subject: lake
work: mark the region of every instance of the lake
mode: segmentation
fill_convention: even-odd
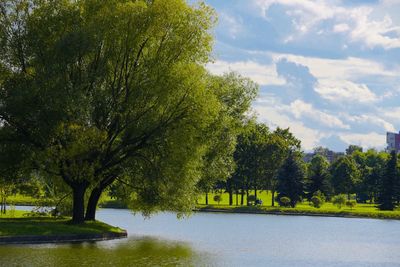
[[[78,244],[12,245],[0,246],[0,266],[281,266],[295,267],[310,266],[336,267],[341,266],[363,267],[374,266],[400,266],[400,221],[390,220],[358,219],[322,217],[235,214],[209,213],[195,213],[189,218],[178,220],[174,213],[161,213],[146,219],[139,215],[133,215],[129,210],[100,209],[96,218],[105,222],[126,229],[129,235],[127,239]]]

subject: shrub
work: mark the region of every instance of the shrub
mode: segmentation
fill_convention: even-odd
[[[347,207],[350,207],[348,208],[353,209],[357,204],[356,200],[347,200],[349,201],[345,201],[347,202],[345,203]]]
[[[280,205],[285,207],[289,207],[290,205],[290,204],[291,201],[289,197],[281,197],[280,200]]]
[[[320,208],[323,204],[324,203],[320,197],[318,196],[313,196],[311,199],[311,201],[312,205],[316,208]]]
[[[247,200],[249,201],[247,202],[255,202],[256,200],[255,195],[249,195]]]
[[[220,195],[215,195],[213,199],[214,199],[214,201],[218,203],[219,205],[222,200],[222,196]]]
[[[343,208],[341,207],[346,204],[346,199],[347,199],[345,195],[343,194],[339,194],[341,195],[334,196],[332,199],[332,203],[338,207],[339,209]]]
[[[316,196],[320,198],[322,202],[325,202],[326,200],[326,198],[324,194],[319,190],[315,192],[314,191],[313,196]]]

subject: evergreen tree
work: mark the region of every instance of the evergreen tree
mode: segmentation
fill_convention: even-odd
[[[311,199],[314,193],[318,191],[322,192],[325,196],[330,195],[331,188],[329,181],[329,173],[328,169],[329,167],[329,163],[324,156],[319,155],[315,155],[311,161],[310,165],[308,169],[308,183],[307,188],[308,194],[308,198]]]
[[[395,151],[392,151],[389,159],[386,166],[386,170],[381,183],[378,202],[379,202],[379,209],[384,210],[393,210],[395,207],[396,191],[398,175],[397,164],[397,155]]]
[[[332,164],[330,169],[331,175],[331,181],[335,194],[346,194],[349,196],[350,194],[355,192],[355,186],[359,183],[360,177],[360,172],[357,168],[357,164],[351,156],[345,156],[341,157]]]
[[[290,151],[287,158],[281,167],[278,173],[278,182],[277,186],[278,196],[279,203],[282,197],[288,197],[290,200],[290,206],[295,207],[297,203],[301,198],[303,194],[304,186],[304,172],[303,168],[296,155],[293,151]]]

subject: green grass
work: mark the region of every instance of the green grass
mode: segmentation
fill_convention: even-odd
[[[7,197],[7,203],[9,204],[21,206],[32,206],[36,204],[38,200],[37,199],[30,196],[29,196],[17,194],[15,195],[14,195]]]
[[[271,206],[272,204],[272,195],[270,191],[262,191],[258,190],[257,193],[257,198],[261,199],[263,202],[263,206]],[[218,203],[213,200],[213,197],[218,194],[222,196],[222,201],[218,204],[225,205],[229,205],[229,194],[227,193],[221,193],[223,194],[215,193],[209,193],[208,196],[209,201],[209,205],[217,205]],[[205,204],[205,195],[202,195],[197,203],[201,204]],[[235,205],[236,201],[236,196],[234,193],[233,198],[233,202]],[[239,194],[238,198],[238,202],[240,206],[241,197]],[[247,199],[246,195],[244,195],[244,203],[246,203]],[[250,195],[254,195],[254,191],[251,191]]]
[[[124,231],[117,227],[115,227],[99,221],[90,222],[86,222],[82,224],[76,225],[70,223],[70,218],[66,218],[58,219],[50,217],[27,217],[27,211],[15,211],[14,214],[12,212],[8,212],[4,215],[0,215],[0,236],[10,236],[33,235],[41,235],[46,236],[57,235],[80,234],[90,234],[113,233],[120,233]]]
[[[205,206],[205,196],[203,196],[199,199],[197,207],[199,209],[214,209],[223,211],[238,212],[270,213],[287,214],[302,214],[340,216],[349,216],[360,217],[375,218],[396,219],[400,219],[400,209],[393,211],[382,211],[377,208],[375,204],[364,204],[358,203],[357,206],[352,209],[348,208],[345,206],[340,209],[329,202],[326,202],[321,208],[317,208],[310,206],[309,202],[305,201],[299,204],[294,208],[290,208],[280,207],[276,202],[274,207],[271,206],[272,198],[272,194],[267,191],[259,191],[257,197],[263,201],[263,206],[240,206],[240,195],[239,198],[239,206],[236,206],[236,195],[233,196],[233,206],[229,206],[229,196],[226,192],[222,194],[222,200],[219,204],[213,200],[215,193],[209,194],[209,205]],[[244,203],[246,203],[246,195],[244,198]],[[254,195],[253,191],[250,195]]]

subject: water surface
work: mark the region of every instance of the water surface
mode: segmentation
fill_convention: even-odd
[[[311,217],[301,216],[290,216],[235,214],[196,213],[188,219],[178,220],[174,213],[164,213],[145,219],[126,210],[103,209],[98,212],[98,219],[128,230],[129,239],[79,244],[45,245],[17,245],[0,246],[0,266],[7,266],[298,266],[322,266],[326,267],[349,266],[400,266],[400,221],[386,220]]]

